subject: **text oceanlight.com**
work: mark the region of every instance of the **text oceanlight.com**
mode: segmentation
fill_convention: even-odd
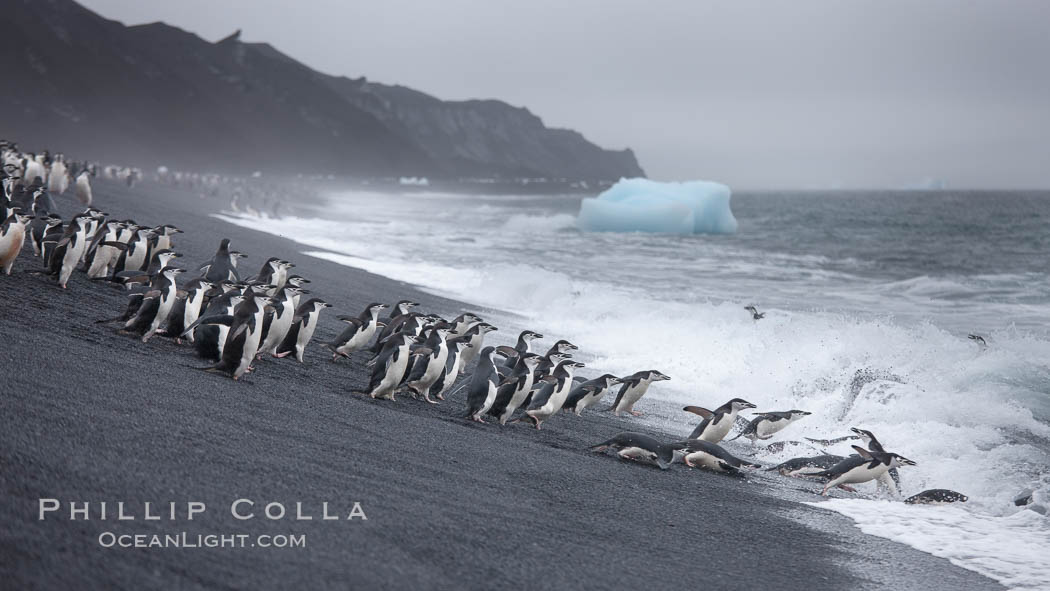
[[[98,536],[98,543],[104,548],[306,548],[306,534],[297,534],[252,535],[246,534],[191,534],[184,532],[177,534],[119,534],[112,532],[104,532]]]

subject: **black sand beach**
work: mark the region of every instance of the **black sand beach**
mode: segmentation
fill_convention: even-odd
[[[269,255],[293,260],[315,294],[336,306],[326,312],[304,363],[266,358],[241,382],[194,369],[206,365],[186,347],[160,337],[145,345],[94,321],[116,315],[125,306],[125,292],[75,274],[65,292],[44,276],[23,273],[38,266],[28,243],[11,277],[0,277],[0,409],[0,574],[4,588],[421,588],[958,589],[1000,588],[994,581],[908,547],[862,534],[847,518],[796,502],[816,499],[814,485],[758,475],[741,480],[676,466],[665,472],[588,452],[588,446],[636,425],[601,413],[556,417],[540,431],[521,425],[502,427],[464,422],[462,396],[435,407],[409,398],[383,403],[350,393],[365,386],[364,356],[334,364],[316,344],[342,328],[335,315],[356,314],[369,302],[416,298],[425,310],[452,316],[465,307],[391,280],[301,255],[295,244],[208,218],[221,204],[150,182],[131,189],[99,180],[95,204],[114,216],[151,224],[172,223],[187,231],[174,240],[184,268],[193,268],[210,257],[223,236],[248,255],[240,267],[252,275]],[[305,548],[103,548],[97,539],[102,534],[306,534]],[[136,521],[97,520],[70,520],[66,501],[125,501]],[[178,520],[143,521],[142,502],[180,506]],[[344,518],[358,501],[369,519],[321,521],[322,501]],[[241,498],[254,500],[255,519],[239,520],[230,515],[230,504]],[[281,501],[291,514],[280,521],[262,517],[264,504]],[[63,500],[63,511],[36,519],[40,498]],[[185,502],[206,502],[207,512],[190,521],[185,518]],[[58,198],[64,217],[76,210],[68,196]],[[296,501],[314,520],[293,520]]]

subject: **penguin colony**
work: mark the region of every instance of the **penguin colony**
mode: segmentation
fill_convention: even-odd
[[[13,144],[0,140],[0,215],[0,268],[7,276],[27,240],[43,266],[39,272],[54,277],[63,289],[76,269],[95,281],[118,283],[127,290],[128,304],[119,316],[97,322],[119,324],[118,332],[140,338],[144,344],[159,335],[192,345],[198,355],[213,362],[203,369],[239,380],[265,355],[304,361],[323,310],[331,304],[309,296],[308,279],[293,273],[294,263],[269,257],[255,276],[242,275],[237,263],[247,255],[231,249],[230,239],[223,239],[213,257],[192,270],[176,267],[173,237],[183,231],[171,225],[148,226],[129,219],[116,220],[92,205],[91,178],[99,174],[99,167],[65,161],[61,155],[23,153]],[[608,373],[586,381],[574,375],[584,364],[572,359],[577,347],[567,340],[558,340],[542,354],[533,351],[533,343],[545,336],[532,330],[521,331],[514,346],[485,346],[486,335],[498,328],[467,312],[451,320],[414,310],[419,304],[404,299],[393,304],[371,303],[355,316],[338,316],[347,326],[333,341],[320,343],[334,362],[359,354],[369,356],[370,377],[367,389],[357,394],[393,401],[401,394],[436,405],[461,391],[466,404],[463,419],[480,423],[527,423],[537,429],[563,411],[578,414],[598,404],[614,387],[618,391],[608,410],[619,416],[640,416],[634,407],[654,382],[672,379],[658,370],[643,370],[621,378]],[[756,406],[736,397],[713,410],[691,405],[682,409],[703,419],[686,438],[665,444],[644,433],[623,432],[589,448],[593,451],[615,450],[620,459],[652,464],[666,470],[678,461],[689,467],[731,474],[762,465],[733,455],[720,445],[739,422],[746,423],[732,440],[744,437],[757,444],[811,413],[800,410],[760,412],[747,422],[739,414]],[[851,484],[876,481],[897,493],[897,468],[916,463],[886,449],[871,432],[854,428],[853,434],[833,440],[807,440],[825,446],[849,440],[861,440],[849,457],[826,454],[796,458],[767,469],[787,476],[823,479],[823,496],[836,487],[852,491]],[[53,214],[52,195],[61,195],[71,186],[85,210],[66,221]],[[966,495],[936,488],[907,499],[909,503],[965,502]],[[132,184],[142,175],[137,170],[106,167],[103,175]],[[756,322],[766,317],[752,305],[745,308]],[[983,339],[971,334],[970,338],[984,346]]]

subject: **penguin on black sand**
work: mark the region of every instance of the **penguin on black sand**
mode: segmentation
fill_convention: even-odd
[[[744,466],[760,468],[761,465],[737,458],[720,446],[714,443],[700,439],[690,439],[674,445],[684,452],[683,461],[688,467],[698,467],[718,472],[734,473]]]
[[[426,402],[434,404],[438,402],[430,398],[430,389],[440,376],[445,367],[449,352],[449,348],[446,338],[455,325],[442,321],[428,327],[429,333],[426,339],[418,349],[414,351],[413,362],[403,382],[402,387],[409,390],[417,397],[422,395]]]
[[[315,331],[319,321],[320,312],[325,308],[331,307],[331,305],[318,298],[312,298],[306,302],[302,303],[296,311],[292,324],[285,338],[276,350],[276,357],[282,358],[294,353],[294,357],[298,362],[303,363],[305,350]]]
[[[620,379],[610,374],[606,374],[584,382],[574,387],[566,400],[564,408],[573,411],[577,416],[581,415],[582,411],[599,402],[613,385],[622,383]]]
[[[383,321],[385,325],[380,333],[378,338],[371,349],[373,353],[377,353],[381,351],[384,345],[383,344],[390,336],[400,331],[402,324],[407,320],[412,308],[419,306],[419,304],[410,300],[401,300],[394,305],[389,316]]]
[[[665,444],[646,434],[634,432],[622,432],[607,440],[590,447],[590,451],[602,452],[608,449],[616,450],[618,455],[621,459],[653,464],[664,470],[668,469],[676,457],[676,449],[673,445]]]
[[[389,338],[380,353],[367,364],[372,367],[370,380],[367,391],[356,392],[360,394],[366,394],[373,398],[395,400],[396,388],[400,383],[408,364],[411,344],[415,342],[415,338],[408,334],[400,333]]]
[[[10,275],[13,265],[24,245],[26,233],[26,225],[32,221],[32,216],[21,214],[16,210],[5,219],[0,227],[0,267],[5,275]]]
[[[142,342],[147,343],[159,329],[166,324],[177,297],[177,285],[175,279],[178,274],[182,273],[183,269],[167,267],[152,280],[148,289],[142,296],[141,303],[132,317],[128,319],[122,329],[123,333],[142,334]]]
[[[483,415],[487,412],[494,402],[497,394],[497,388],[500,378],[496,368],[495,357],[497,353],[495,347],[489,346],[484,348],[477,357],[477,365],[471,377],[467,393],[467,411],[463,417],[477,422],[484,423]]]
[[[621,379],[622,385],[613,404],[609,409],[617,416],[622,412],[628,412],[635,416],[639,416],[643,413],[633,410],[634,405],[645,394],[652,383],[658,381],[670,380],[670,377],[656,370],[644,370]]]
[[[195,322],[198,317],[206,295],[215,286],[201,278],[196,278],[188,283],[179,291],[177,300],[169,316],[167,325],[162,333],[173,338],[181,344],[181,334],[185,331],[185,327]],[[192,333],[188,336],[192,339]]]
[[[380,303],[370,303],[358,317],[341,316],[337,319],[350,325],[335,339],[322,345],[333,352],[332,361],[336,361],[339,357],[348,358],[354,352],[362,350],[369,346],[372,339],[382,324],[379,320],[379,313],[390,306]]]
[[[223,238],[218,249],[212,259],[207,263],[201,266],[200,270],[208,281],[215,283],[229,280],[240,281],[235,262],[236,255],[232,254],[230,250],[230,240],[227,238]]]
[[[462,351],[471,347],[468,337],[463,336],[448,339],[449,352],[444,369],[431,387],[429,395],[432,399],[445,400],[446,393],[450,390],[459,376],[462,359]]]
[[[583,363],[575,362],[570,359],[565,359],[558,364],[550,375],[545,378],[546,383],[534,392],[530,405],[525,412],[525,416],[532,421],[536,429],[540,429],[543,422],[561,410],[574,384],[573,377],[575,370],[584,367]]]
[[[487,412],[498,420],[501,425],[505,424],[523,402],[534,385],[535,370],[541,359],[537,354],[525,353],[518,356],[510,374],[501,381],[497,390],[496,398]]]
[[[266,310],[263,325],[263,341],[258,350],[257,357],[267,354],[276,357],[277,353],[276,349],[284,340],[292,326],[294,320],[296,308],[295,302],[296,296],[304,291],[299,288],[287,285],[285,287],[277,291],[270,300],[270,304]]]
[[[215,365],[203,369],[207,371],[228,373],[234,380],[239,380],[249,369],[255,358],[261,338],[264,310],[264,299],[256,296],[253,290],[249,289],[244,291],[243,300],[236,306],[233,316],[224,316],[212,317],[202,320],[202,324],[223,324],[229,326],[227,341],[220,359]]]
[[[79,262],[88,244],[87,226],[89,222],[88,216],[84,214],[77,214],[72,220],[65,230],[63,235],[54,246],[54,250],[50,254],[49,267],[49,273],[56,276],[60,287],[65,289],[72,274]]]

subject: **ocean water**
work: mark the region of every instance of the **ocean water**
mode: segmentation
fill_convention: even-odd
[[[492,335],[510,341],[525,327],[578,344],[587,375],[657,369],[673,377],[654,386],[638,406],[648,414],[640,420],[685,436],[697,421],[677,408],[690,403],[712,408],[735,396],[751,400],[762,410],[804,409],[814,414],[780,433],[773,441],[843,436],[852,425],[872,430],[888,448],[919,463],[901,470],[904,496],[930,488],[948,488],[968,494],[970,503],[949,507],[908,506],[879,500],[874,485],[861,485],[861,500],[836,500],[820,505],[850,515],[865,532],[895,539],[983,573],[1016,588],[1050,588],[1050,518],[1012,505],[1014,495],[1031,487],[1045,508],[1050,480],[1050,193],[958,193],[952,192],[739,194],[731,204],[740,226],[737,234],[684,236],[579,232],[574,225],[579,196],[496,196],[425,193],[346,192],[332,195],[324,215],[280,219],[221,216],[229,222],[289,237],[303,244],[303,253],[417,284],[430,291],[501,311],[489,320],[502,329]],[[768,463],[818,452],[803,448],[773,454],[745,445],[733,449]],[[756,323],[742,307],[754,303],[767,317]],[[971,331],[986,337],[985,351],[966,337]],[[830,450],[849,454],[848,443]]]

